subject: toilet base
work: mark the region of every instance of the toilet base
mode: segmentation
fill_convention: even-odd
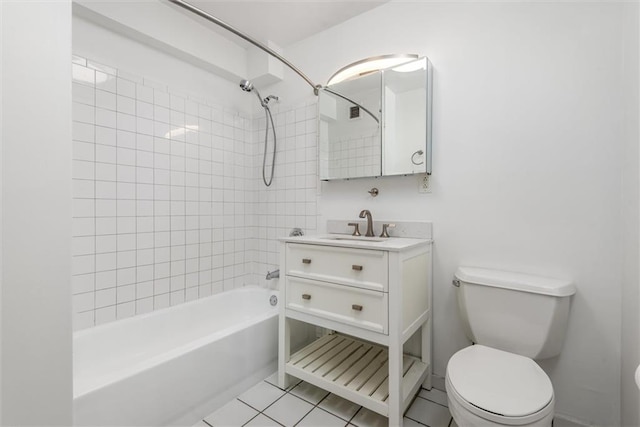
[[[551,401],[547,407],[543,408],[540,412],[524,417],[505,417],[484,411],[469,404],[464,405],[461,403],[464,399],[460,397],[451,385],[447,375],[446,380],[447,399],[450,413],[458,426],[471,427],[487,427],[508,426],[531,427],[551,427],[554,414],[554,401]]]

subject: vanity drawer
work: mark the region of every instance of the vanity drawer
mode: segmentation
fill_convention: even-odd
[[[290,243],[286,245],[286,274],[290,275],[352,286],[379,291],[388,291],[388,255],[386,251],[370,250]]]
[[[388,333],[388,294],[386,293],[355,288],[288,276],[286,280],[286,308],[302,312],[335,321],[386,334]]]

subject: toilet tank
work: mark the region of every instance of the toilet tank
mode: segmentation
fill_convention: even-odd
[[[468,337],[475,343],[537,359],[552,358],[560,353],[568,321],[570,298],[576,291],[575,285],[569,281],[474,267],[459,267],[455,274],[454,283],[461,318]]]

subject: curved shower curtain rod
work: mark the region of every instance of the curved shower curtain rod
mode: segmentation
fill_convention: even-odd
[[[325,90],[359,107],[367,113],[379,124],[379,119],[371,112],[361,104],[352,100],[347,97],[319,84],[316,84],[300,70],[277,52],[260,42],[245,34],[239,30],[214,16],[182,0],[167,0],[231,32],[241,38],[249,42],[277,59],[296,73],[308,83],[313,89],[316,97],[321,89]]]
[[[194,13],[203,18],[229,31],[257,47],[276,58],[295,72],[307,82],[313,89],[315,95],[318,95],[318,91],[322,88],[322,85],[317,85],[301,71],[278,53],[262,43],[245,34],[223,21],[196,7],[182,0],[168,0],[168,1]]]

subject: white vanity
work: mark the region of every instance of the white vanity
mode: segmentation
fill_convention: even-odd
[[[284,303],[280,305],[279,328],[279,384],[284,388],[289,385],[289,375],[306,381],[390,418],[389,425],[396,426],[402,425],[402,416],[421,385],[430,388],[431,368],[431,309],[432,267],[431,239],[353,237],[342,233],[323,236],[306,236],[281,239],[281,294]],[[293,354],[290,348],[290,319],[295,319],[333,331]],[[416,333],[420,335],[419,354],[411,355],[403,353],[403,345]]]

